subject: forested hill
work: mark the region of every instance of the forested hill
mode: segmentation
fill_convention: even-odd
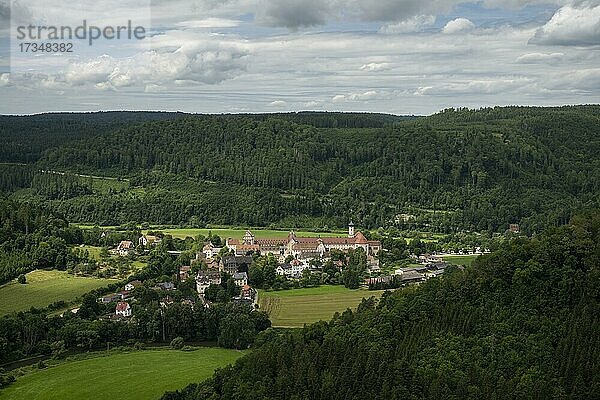
[[[363,301],[356,312],[347,311],[327,322],[319,322],[298,331],[268,331],[258,340],[261,345],[230,367],[219,371],[210,380],[164,396],[163,400],[313,399],[317,400],[486,399],[594,399],[600,398],[600,242],[600,213],[574,219],[571,225],[551,230],[533,239],[514,240],[496,253],[480,257],[472,267],[453,271],[419,286],[385,294],[379,302],[373,299]]]
[[[51,202],[71,220],[115,224],[129,222],[172,223],[193,225],[210,223],[259,225],[278,224],[319,227],[342,226],[351,218],[362,226],[375,227],[391,224],[396,214],[415,208],[429,215],[429,225],[441,230],[462,229],[502,231],[511,223],[520,223],[528,233],[539,231],[545,226],[565,223],[578,209],[600,205],[600,106],[536,108],[512,107],[477,110],[448,110],[430,117],[405,118],[374,114],[308,113],[265,115],[184,115],[141,123],[126,123],[94,135],[78,135],[68,140],[59,138],[42,152],[34,166],[38,169],[130,179],[131,188],[100,195],[93,188],[55,189],[64,184],[52,181],[61,177],[35,177],[35,172],[23,173],[6,184],[12,192],[16,186],[31,187],[36,194]],[[12,148],[21,144],[19,137],[12,135]],[[12,160],[15,156],[6,155],[3,161]]]

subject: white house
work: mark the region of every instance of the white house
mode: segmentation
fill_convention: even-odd
[[[157,236],[151,235],[143,235],[138,239],[138,244],[141,245],[145,247],[154,246],[158,245],[161,241],[161,238]]]
[[[130,317],[132,314],[131,306],[126,302],[118,302],[116,307],[115,314],[118,316],[126,317]]]
[[[138,280],[136,280],[128,283],[124,286],[124,290],[127,291],[131,291],[138,287],[142,285],[142,282]]]
[[[215,247],[212,243],[208,242],[203,248],[202,253],[203,253],[205,258],[207,259],[211,259],[218,255],[222,248]]]
[[[131,252],[134,250],[134,243],[131,241],[121,241],[117,247],[116,249],[116,253],[122,256],[126,256]]]

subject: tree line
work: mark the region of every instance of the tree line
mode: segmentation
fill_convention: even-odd
[[[447,233],[455,229],[496,232],[505,230],[509,223],[520,223],[525,233],[541,232],[545,226],[565,224],[580,208],[597,206],[600,180],[600,151],[598,106],[556,108],[499,108],[476,110],[448,110],[429,117],[403,119],[377,115],[312,113],[294,115],[181,115],[144,122],[130,120],[109,127],[101,118],[94,133],[80,132],[72,137],[53,135],[53,146],[35,151],[35,165],[42,169],[131,179],[131,188],[115,193],[87,193],[68,183],[36,182],[38,194],[70,218],[82,222],[120,224],[132,221],[193,226],[210,223],[260,225],[301,225],[318,228],[344,226],[350,218],[362,226],[370,228],[393,225],[395,216],[408,208],[421,208],[428,218],[421,223]],[[12,146],[25,145],[24,140],[6,131]],[[93,113],[84,121],[93,127],[95,117]],[[14,159],[0,154],[0,161]],[[15,183],[5,183],[9,190]]]

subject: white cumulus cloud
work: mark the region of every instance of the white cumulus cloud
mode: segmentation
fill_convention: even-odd
[[[443,29],[443,33],[448,34],[453,34],[465,32],[472,30],[476,26],[469,19],[463,18],[458,18],[448,22]]]
[[[600,1],[584,1],[574,5],[570,5],[560,8],[554,15],[549,22],[537,30],[533,38],[529,42],[533,44],[550,45],[600,45]]]

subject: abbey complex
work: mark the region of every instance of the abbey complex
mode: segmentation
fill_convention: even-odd
[[[301,260],[316,259],[324,259],[329,258],[329,252],[334,249],[342,251],[355,250],[359,248],[363,249],[369,258],[377,256],[381,248],[380,241],[368,240],[361,231],[355,232],[354,226],[351,221],[348,230],[348,237],[298,237],[293,230],[285,238],[258,239],[249,231],[246,232],[242,240],[236,239],[228,238],[226,244],[229,249],[234,251],[236,255],[244,255],[254,252],[258,252],[262,254],[273,254],[285,259],[291,256],[295,259]]]

